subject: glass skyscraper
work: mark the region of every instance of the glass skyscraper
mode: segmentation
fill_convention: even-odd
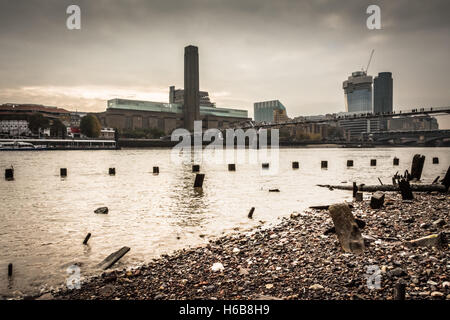
[[[270,101],[258,102],[254,103],[254,120],[257,122],[268,122],[270,123],[275,121],[275,116],[274,111],[277,110],[284,111],[285,114],[286,109],[282,103],[278,100],[274,100]]]
[[[372,106],[372,76],[367,76],[366,72],[362,71],[353,72],[347,80],[343,82],[343,87],[345,96],[346,112],[356,112],[365,113],[373,111]]]
[[[374,113],[389,113],[393,111],[393,81],[391,72],[382,72],[377,75],[374,79]]]

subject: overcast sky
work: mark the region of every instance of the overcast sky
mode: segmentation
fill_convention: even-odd
[[[183,87],[183,66],[184,46],[191,44],[199,47],[200,65],[200,88],[209,92],[217,106],[247,109],[253,116],[253,102],[278,98],[286,107],[289,117],[344,111],[344,96],[341,83],[353,72],[366,67],[371,50],[376,49],[368,73],[372,75],[385,71],[392,71],[394,80],[394,108],[398,110],[415,107],[450,106],[450,0],[383,1],[273,0],[189,0],[185,1],[157,0],[97,0],[93,1],[37,0],[0,0],[0,102],[35,103],[60,106],[71,110],[102,111],[106,109],[106,100],[115,97],[168,101],[168,89],[170,85]],[[71,3],[81,6],[81,30],[67,30],[66,25],[66,9]],[[371,3],[381,6],[381,30],[369,30],[366,26],[366,9]]]

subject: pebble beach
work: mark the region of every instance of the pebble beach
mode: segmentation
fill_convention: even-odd
[[[402,282],[406,287],[406,299],[450,299],[450,261],[447,241],[444,246],[423,246],[411,247],[407,241],[438,233],[448,237],[450,229],[449,224],[450,195],[436,192],[416,193],[413,201],[402,201],[400,194],[387,192],[384,206],[379,209],[370,209],[369,201],[353,202],[352,215],[366,223],[361,230],[366,247],[361,255],[343,252],[336,235],[329,230],[334,226],[328,210],[309,209],[303,212],[293,212],[289,218],[285,218],[277,225],[238,232],[216,239],[211,239],[209,243],[198,247],[180,250],[160,257],[138,268],[106,271],[83,282],[80,289],[65,289],[45,294],[37,299],[99,299],[112,300],[135,299],[153,300],[230,299],[343,300],[367,299],[374,300],[393,300],[395,284]]]

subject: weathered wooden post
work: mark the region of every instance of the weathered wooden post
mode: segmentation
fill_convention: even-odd
[[[355,200],[358,202],[362,202],[363,200],[363,193],[361,192],[357,192],[356,195]]]
[[[413,200],[414,198],[409,182],[405,179],[400,179],[398,183],[399,187],[402,197],[403,200]]]
[[[413,178],[411,176],[408,171],[409,170],[405,170],[404,175],[403,177],[409,181]]]
[[[392,177],[392,185],[394,185],[394,187],[397,183],[397,182],[395,177]]]
[[[299,162],[298,161],[294,161],[293,163],[292,161],[292,169],[299,169]]]
[[[405,300],[405,296],[406,284],[402,281],[400,279],[400,281],[396,283],[394,290],[394,300]]]
[[[269,167],[269,163],[262,163],[262,168],[264,169],[268,169]]]
[[[371,159],[370,162],[370,166],[376,166],[377,164],[377,160],[375,159]]]
[[[192,172],[195,172],[193,173],[198,172],[200,171],[200,165],[193,165],[192,168]]]
[[[425,156],[423,155],[417,154],[415,155],[414,155],[411,167],[411,179],[413,179],[420,180],[423,169],[424,164],[425,160]]]
[[[9,169],[5,169],[5,180],[10,181],[14,180],[14,169],[12,168],[7,168]]]
[[[88,233],[83,242],[83,245],[87,245],[88,242],[91,236],[91,233]]]
[[[99,265],[103,270],[105,270],[111,267],[118,261],[128,252],[130,251],[130,248],[125,246],[118,250],[119,251],[114,252],[104,259]]]
[[[202,188],[205,175],[206,174],[196,174],[194,185],[194,188]]]
[[[155,166],[154,168],[153,166],[153,174],[155,174],[155,175],[159,174],[159,167]]]
[[[378,191],[373,194],[370,201],[370,207],[373,209],[377,209],[381,208],[384,204],[385,196],[383,192]]]
[[[248,218],[251,219],[252,219],[255,208],[256,207],[252,207],[249,212],[248,214]]]
[[[236,167],[235,164],[228,164],[228,171],[236,171]]]
[[[328,167],[328,161],[321,161],[321,168],[323,169]]]
[[[335,204],[330,206],[328,210],[333,221],[334,227],[339,240],[340,244],[342,248],[345,252],[352,252],[356,254],[362,253],[365,249],[364,241],[362,237],[361,233],[352,213],[348,205],[344,203],[340,204]]]
[[[62,177],[66,177],[67,175],[67,168],[60,168],[60,176]]]
[[[8,265],[8,277],[12,277],[13,273],[13,265],[14,264],[10,263]]]
[[[353,167],[354,163],[353,160],[347,160],[347,167]]]
[[[115,175],[116,173],[116,172],[115,168],[109,168],[109,175]]]
[[[449,167],[443,180],[442,179],[442,183],[445,187],[447,192],[450,186],[450,165]]]
[[[433,157],[432,163],[435,164],[439,164],[439,158],[437,157]]]

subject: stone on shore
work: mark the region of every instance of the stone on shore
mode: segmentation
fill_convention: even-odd
[[[347,204],[343,203],[344,204],[336,204],[329,207],[329,211],[332,218],[339,241],[342,248],[345,252],[352,252],[358,254],[362,253],[365,248],[364,241],[358,226],[352,214],[350,209]]]
[[[446,221],[444,219],[440,218],[441,219],[438,219],[432,222],[434,223],[432,223],[434,226],[441,227],[446,225]]]
[[[441,232],[438,234],[434,234],[420,238],[413,240],[405,242],[405,245],[409,247],[431,247],[444,248],[447,244],[447,240],[445,234],[446,233]]]
[[[94,212],[94,213],[99,214],[108,214],[108,207],[99,207],[101,208],[97,208]]]
[[[309,289],[312,290],[321,290],[325,288],[321,285],[319,284],[318,284],[314,284],[310,286]]]
[[[245,268],[240,267],[239,270],[239,275],[249,275],[249,270]]]
[[[384,193],[378,191],[373,194],[370,201],[370,207],[373,209],[377,209],[381,208],[384,204],[385,197]]]
[[[54,298],[52,294],[50,293],[46,293],[42,295],[39,297],[35,299],[37,300],[53,300]]]
[[[431,293],[431,296],[435,298],[441,298],[445,295],[441,292],[435,291]]]
[[[218,262],[217,262],[213,264],[211,268],[212,271],[214,272],[223,271],[224,269],[224,267],[222,263]]]

